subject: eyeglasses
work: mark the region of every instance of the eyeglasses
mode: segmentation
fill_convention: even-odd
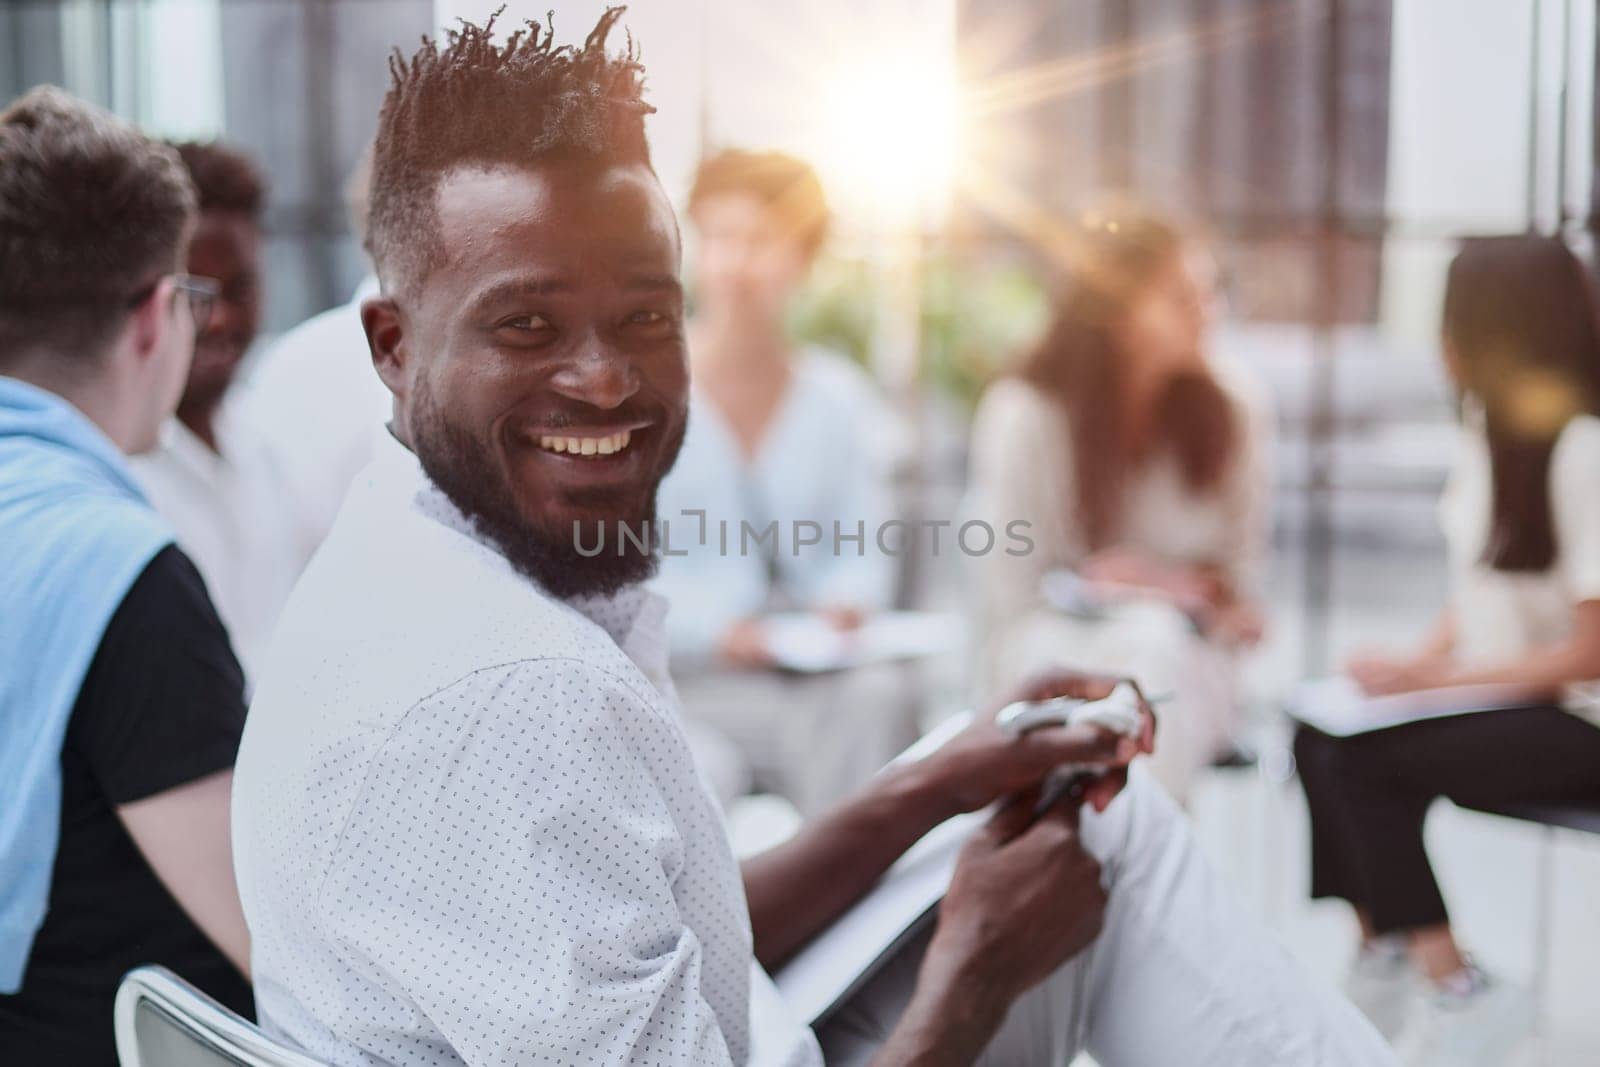
[[[185,297],[194,322],[196,332],[203,330],[208,323],[220,289],[220,283],[214,279],[179,273],[164,277],[171,277],[175,293],[182,293]],[[140,289],[126,303],[131,308],[139,305],[153,293],[163,279],[158,278]]]

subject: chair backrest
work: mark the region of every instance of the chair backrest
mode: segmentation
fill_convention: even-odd
[[[114,1017],[117,1052],[122,1067],[326,1067],[276,1043],[251,1024],[162,966],[143,966],[128,973],[121,982],[115,1002]]]

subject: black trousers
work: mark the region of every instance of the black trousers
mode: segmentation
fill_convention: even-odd
[[[1312,897],[1340,897],[1365,910],[1378,934],[1447,922],[1448,915],[1425,851],[1423,825],[1433,800],[1442,796],[1466,808],[1515,803],[1544,803],[1600,807],[1600,728],[1557,707],[1526,707],[1433,719],[1339,739],[1302,725],[1296,735],[1294,748],[1312,819]]]

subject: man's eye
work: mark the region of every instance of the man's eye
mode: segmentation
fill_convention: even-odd
[[[507,328],[522,331],[533,331],[547,329],[551,326],[544,317],[536,315],[523,315],[513,317],[503,320],[497,324],[497,328]]]
[[[650,332],[651,336],[676,334],[681,322],[679,314],[672,310],[641,309],[628,315],[625,321],[626,325]]]

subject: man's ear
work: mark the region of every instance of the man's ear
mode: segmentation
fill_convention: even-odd
[[[408,390],[407,377],[408,368],[404,340],[404,325],[402,312],[391,298],[381,295],[363,300],[361,307],[361,319],[368,341],[372,362],[381,379],[397,399],[403,399]]]
[[[131,347],[140,361],[145,360],[160,351],[169,331],[174,328],[173,285],[171,278],[162,278],[155,286],[147,298],[135,306],[128,320],[127,327],[132,343]]]

